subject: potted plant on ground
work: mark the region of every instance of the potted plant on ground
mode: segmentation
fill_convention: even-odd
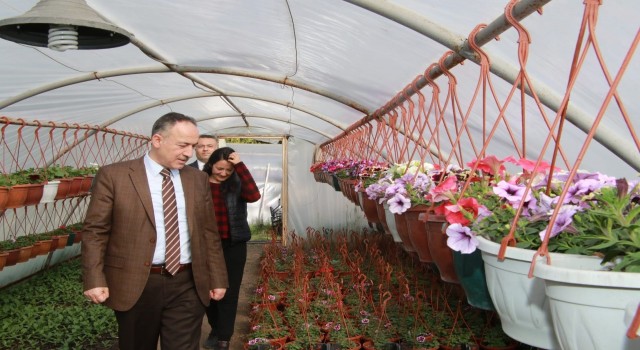
[[[503,331],[501,326],[499,322],[497,323],[494,322],[487,327],[482,333],[481,339],[479,344],[481,349],[486,350],[514,350],[518,348],[519,342],[511,338]]]

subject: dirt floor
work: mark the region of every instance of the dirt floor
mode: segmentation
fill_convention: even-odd
[[[249,302],[250,296],[255,289],[257,281],[260,257],[265,243],[255,242],[249,242],[247,246],[247,261],[245,267],[242,285],[240,294],[235,327],[235,332],[231,340],[230,350],[240,350],[244,349],[244,345],[249,329],[249,320],[248,316],[249,310]],[[202,324],[201,345],[207,337],[210,331],[210,327],[205,317]]]

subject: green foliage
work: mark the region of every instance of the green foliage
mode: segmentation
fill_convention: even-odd
[[[76,223],[66,226],[62,226],[57,229],[50,231],[39,233],[35,233],[17,237],[18,238],[2,241],[0,241],[0,251],[6,251],[20,248],[29,246],[39,241],[52,239],[51,237],[55,236],[68,234],[81,229],[84,223]]]
[[[251,241],[269,241],[273,239],[275,234],[275,238],[279,240],[281,239],[281,232],[276,233],[270,223],[266,222],[255,222],[250,224],[251,236]]]
[[[33,168],[28,169],[20,170],[10,174],[0,174],[0,186],[4,186],[8,187],[18,185],[31,184],[43,182],[42,181],[39,174],[37,170]]]
[[[505,334],[500,323],[496,321],[496,323],[487,328],[482,334],[482,344],[486,346],[493,347],[505,347],[516,343],[516,341]]]
[[[44,178],[48,180],[52,180],[64,178],[78,177],[82,177],[96,174],[99,168],[97,164],[91,164],[87,166],[77,168],[70,166],[55,165],[55,164],[44,168],[38,169],[39,174]]]
[[[226,143],[231,144],[268,144],[268,142],[260,141],[255,139],[249,138],[225,138]]]
[[[603,189],[595,195],[593,200],[589,202],[591,206],[588,210],[574,216],[574,226],[579,233],[579,241],[587,252],[603,256],[603,263],[611,262],[615,264],[613,271],[640,272],[640,197],[633,201],[625,189],[611,187]]]
[[[73,167],[70,166],[52,165],[42,169],[41,170],[42,175],[47,179],[50,180],[72,177]]]
[[[76,259],[61,264],[22,283],[12,286],[1,291],[0,306],[0,349],[110,349],[117,337],[117,324],[112,311],[104,306],[88,303],[82,295],[80,259]]]

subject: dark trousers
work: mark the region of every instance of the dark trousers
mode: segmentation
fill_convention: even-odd
[[[241,283],[242,281],[247,255],[247,242],[236,243],[232,243],[225,240],[222,243],[225,261],[227,269],[229,286],[225,294],[224,298],[219,301],[212,300],[206,311],[208,321],[214,334],[218,336],[218,340],[225,341],[229,341],[234,333],[234,327]]]
[[[201,331],[201,322],[205,308],[197,295],[191,270],[186,270],[171,277],[167,275],[151,274],[143,292],[141,296],[132,309],[125,311],[114,311],[118,323],[119,345],[119,350],[156,350],[159,336],[162,350],[198,350]]]

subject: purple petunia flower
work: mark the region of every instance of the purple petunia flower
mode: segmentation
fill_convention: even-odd
[[[385,191],[385,197],[390,198],[397,194],[401,194],[406,196],[407,192],[406,189],[403,184],[395,183],[386,188]]]
[[[411,207],[411,203],[409,199],[402,195],[398,193],[399,194],[395,194],[392,198],[388,200],[389,208],[390,212],[394,213],[395,214],[401,214]]]
[[[471,232],[470,228],[462,225],[458,223],[455,223],[448,226],[446,230],[446,233],[448,237],[447,242],[447,246],[453,250],[458,251],[464,254],[470,254],[475,250],[479,243],[475,235]]]
[[[380,197],[384,192],[384,190],[382,190],[382,186],[379,184],[375,183],[370,185],[365,189],[365,191],[369,199],[374,200]]]
[[[580,207],[573,205],[563,205],[560,209],[557,216],[553,226],[551,229],[550,239],[551,238],[555,237],[572,223],[572,219],[574,214],[579,211]],[[549,228],[548,226],[539,233],[541,240],[544,240],[547,231]]]
[[[492,215],[493,214],[486,206],[482,205],[481,204],[478,208],[478,214],[476,220],[476,222],[480,222],[483,219]]]
[[[606,181],[601,181],[601,179],[581,179],[573,184],[569,189],[566,196],[564,203],[570,203],[577,204],[583,201],[583,198],[600,189],[604,187],[608,187],[615,186],[615,183],[612,185]]]
[[[503,180],[498,183],[497,186],[493,187],[493,192],[500,197],[506,199],[512,206],[516,207],[522,201],[526,186],[511,184]],[[529,192],[526,197],[525,201],[531,201],[531,193]]]

